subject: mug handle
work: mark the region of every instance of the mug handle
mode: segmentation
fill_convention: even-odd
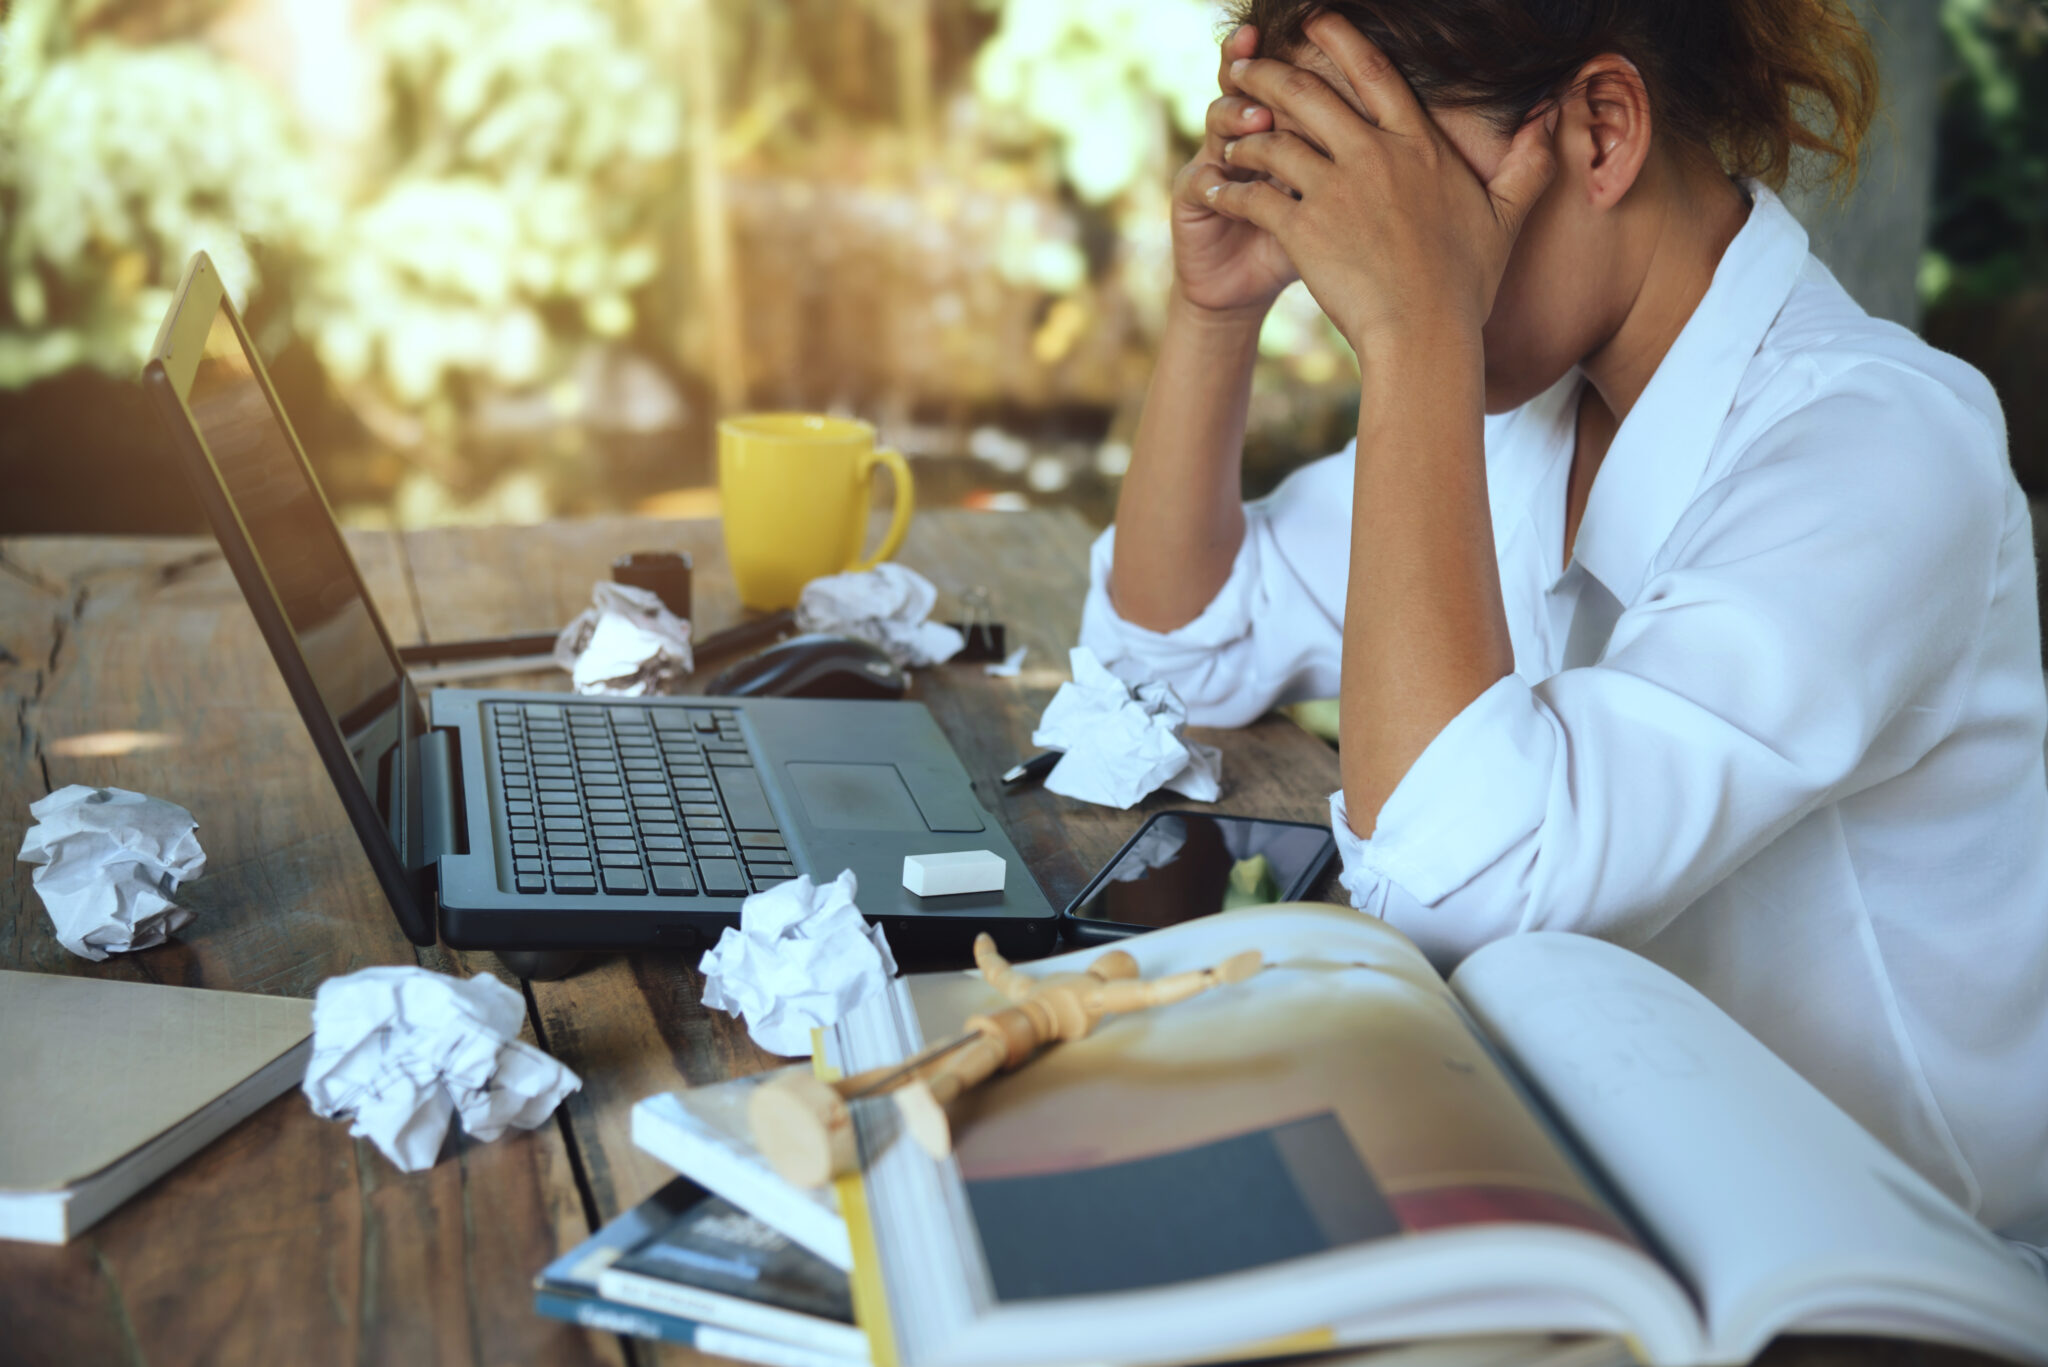
[[[891,522],[876,550],[850,568],[855,571],[868,570],[887,560],[896,552],[905,536],[914,506],[914,484],[907,462],[901,453],[892,448],[878,447],[862,455],[859,464],[859,477],[870,482],[877,466],[886,466],[894,477],[894,504]]]

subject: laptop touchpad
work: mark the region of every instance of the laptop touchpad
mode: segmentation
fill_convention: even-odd
[[[810,823],[821,830],[927,831],[927,824],[897,768],[890,764],[791,762],[786,767]]]

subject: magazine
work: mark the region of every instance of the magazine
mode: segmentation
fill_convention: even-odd
[[[1204,967],[1257,948],[1269,966],[1254,978],[1160,1010],[1118,1017],[969,1093],[953,1106],[954,1153],[937,1161],[902,1135],[886,1097],[854,1103],[865,1171],[838,1184],[855,1251],[854,1299],[877,1367],[1053,1367],[1065,1363],[1159,1363],[1471,1334],[1608,1334],[1651,1364],[1745,1363],[1778,1333],[1868,1333],[1948,1342],[2048,1364],[2048,1286],[2032,1264],[1980,1226],[1698,993],[1649,961],[1601,941],[1549,933],[1512,937],[1477,952],[1446,983],[1399,932],[1345,907],[1284,905],[1225,912],[1126,942],[1146,978]],[[849,1073],[895,1063],[1003,1002],[977,975],[912,976],[859,1006],[826,1037],[823,1068]],[[1030,974],[1078,970],[1102,950],[1024,965]]]

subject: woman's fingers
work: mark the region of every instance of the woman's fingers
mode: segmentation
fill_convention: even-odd
[[[1230,181],[1218,172],[1202,186],[1200,192],[1209,207],[1222,214],[1248,222],[1283,239],[1293,211],[1299,207],[1296,201],[1284,192],[1265,180]]]
[[[1212,101],[1207,110],[1206,133],[1220,144],[1249,134],[1270,130],[1273,126],[1271,112],[1255,102],[1240,96],[1227,95]]]
[[[1239,93],[1231,74],[1232,64],[1238,60],[1255,56],[1258,45],[1257,29],[1249,25],[1241,25],[1227,36],[1221,46],[1221,59],[1218,78],[1219,87],[1224,94],[1229,95]]]
[[[1309,191],[1321,183],[1332,168],[1332,163],[1303,140],[1290,133],[1277,131],[1250,135],[1225,144],[1222,154],[1230,169],[1239,172],[1252,172],[1272,177],[1298,190]]]
[[[1241,92],[1277,114],[1286,114],[1319,148],[1334,153],[1344,146],[1354,144],[1369,125],[1319,75],[1288,63],[1261,59],[1241,59],[1232,65],[1232,74]]]
[[[1434,126],[1396,66],[1346,19],[1326,11],[1308,20],[1303,31],[1344,76],[1376,125],[1386,131],[1402,133],[1421,132]]]

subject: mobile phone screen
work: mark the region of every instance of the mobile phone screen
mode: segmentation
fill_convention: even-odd
[[[1164,812],[1150,821],[1120,854],[1101,882],[1067,913],[1078,921],[1150,928],[1163,927],[1230,908],[1279,901],[1326,858],[1333,842],[1327,828],[1238,817]]]

